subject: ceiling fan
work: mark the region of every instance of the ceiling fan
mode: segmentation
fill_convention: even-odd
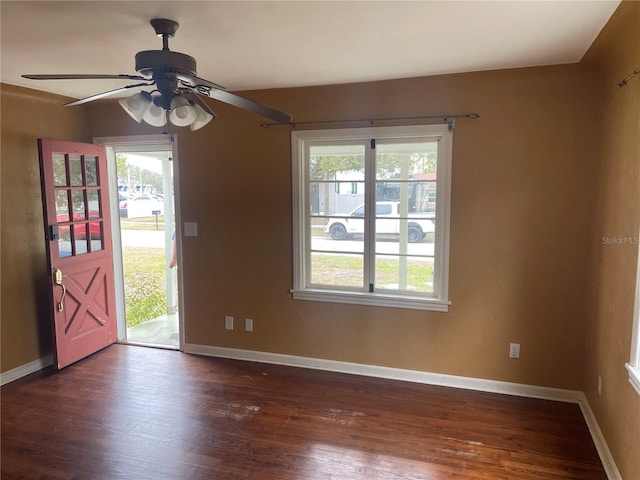
[[[168,42],[175,34],[179,26],[177,22],[167,19],[152,19],[150,23],[158,36],[162,38],[163,45],[162,50],[148,50],[138,52],[135,56],[135,65],[138,75],[116,74],[28,74],[21,77],[36,80],[67,80],[106,79],[139,80],[140,82],[70,102],[64,106],[79,105],[137,88],[156,86],[151,92],[142,91],[119,101],[122,107],[138,122],[144,121],[155,126],[164,126],[168,118],[176,126],[191,126],[191,130],[197,130],[215,118],[215,114],[200,96],[206,96],[260,115],[282,124],[291,123],[292,116],[274,108],[228,92],[224,87],[196,76],[196,59],[188,55],[169,50]]]

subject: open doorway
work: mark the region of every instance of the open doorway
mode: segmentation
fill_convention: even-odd
[[[165,136],[98,139],[106,146],[109,165],[109,180],[112,198],[111,205],[113,222],[114,265],[118,316],[118,339],[122,342],[177,349],[181,348],[180,288],[177,264],[178,236],[176,232],[174,177],[176,173],[173,143]]]

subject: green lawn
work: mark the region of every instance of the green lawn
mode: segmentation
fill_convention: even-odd
[[[426,292],[432,291],[433,273],[433,266],[431,260],[408,258],[406,266],[401,266],[399,258],[376,258],[376,285],[381,288],[397,289],[398,288]],[[363,270],[363,257],[359,255],[331,254],[314,254],[311,262],[312,276],[312,282],[321,285],[337,285],[358,287],[362,286]]]
[[[156,221],[155,216],[149,217],[131,218],[133,219],[124,218],[120,218],[121,229],[126,230],[164,230],[164,216],[160,215],[158,218],[158,226],[156,229]]]
[[[164,250],[153,248],[123,247],[123,256],[125,304],[127,328],[161,316],[167,312],[166,283],[165,277],[166,271]]]

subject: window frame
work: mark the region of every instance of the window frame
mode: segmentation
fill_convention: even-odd
[[[640,394],[640,249],[639,247],[637,260],[636,287],[633,315],[632,336],[630,358],[629,362],[625,364],[627,370],[629,375],[629,381],[635,390]]]
[[[291,291],[294,299],[432,311],[447,312],[450,304],[448,296],[452,153],[453,130],[446,124],[421,125],[292,131],[293,264],[293,287]],[[405,292],[372,292],[343,290],[339,287],[307,287],[309,258],[311,244],[309,222],[309,184],[307,159],[309,143],[318,142],[331,142],[364,141],[367,145],[366,155],[370,154],[369,142],[373,139],[382,144],[385,139],[410,141],[414,138],[438,138],[438,163],[437,167],[438,183],[436,194],[436,216],[434,264],[434,296],[427,296]],[[375,190],[375,172],[367,172],[365,182],[366,188]],[[370,195],[370,201],[375,202],[375,195]]]

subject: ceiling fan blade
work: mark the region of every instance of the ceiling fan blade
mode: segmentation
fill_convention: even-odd
[[[248,99],[222,90],[213,89],[208,92],[208,96],[224,103],[244,109],[275,121],[282,124],[286,124],[291,123],[292,117],[290,114],[280,111],[274,108]]]
[[[147,78],[137,75],[115,74],[116,75],[102,74],[26,74],[21,76],[24,78],[36,80],[71,80],[102,79],[123,79],[144,80],[148,80]]]
[[[132,88],[140,87],[145,86],[149,86],[153,85],[153,81],[152,83],[142,83],[129,85],[121,88],[101,93],[87,97],[71,102],[65,104],[62,106],[73,106],[82,104],[86,103],[120,93]]]
[[[208,91],[209,89],[226,90],[226,88],[222,86],[202,78],[184,73],[176,73],[175,77],[184,84],[192,88],[198,89],[199,86],[202,91]]]
[[[183,96],[187,98],[190,101],[199,105],[209,114],[215,119],[218,116],[211,109],[202,99],[196,92],[190,90],[183,93]]]

